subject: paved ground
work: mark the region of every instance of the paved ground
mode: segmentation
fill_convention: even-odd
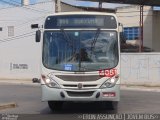
[[[65,114],[94,113],[160,113],[160,106],[159,108],[160,102],[160,89],[156,88],[133,87],[125,87],[123,86],[121,90],[121,100],[119,104],[118,111],[112,111],[104,109],[104,104],[96,103],[65,103],[61,112],[57,113],[56,114]],[[41,89],[39,84],[32,84],[31,82],[21,83],[16,82],[14,83],[5,82],[1,82],[0,87],[0,103],[6,103],[15,102],[18,106],[15,108],[0,110],[0,113],[6,113],[27,114],[54,114],[56,113],[51,112],[46,102],[41,102]]]
[[[48,108],[48,104],[45,102],[41,102],[41,91],[40,84],[33,84],[32,81],[26,81],[28,80],[22,82],[18,80],[14,81],[8,80],[3,80],[5,81],[0,80],[0,104],[7,103],[16,103],[16,108],[12,108],[0,109],[0,119],[7,116],[6,113],[12,114],[11,119],[17,118],[18,116],[18,120],[33,120],[37,119],[42,120],[54,120],[52,119],[61,120],[83,120],[88,119],[93,120],[100,115],[107,116],[107,115],[111,115],[114,113],[120,113],[117,115],[122,115],[126,117],[127,116],[123,113],[150,113],[151,115],[156,113],[160,113],[160,88],[153,87],[133,86],[122,86],[121,89],[121,100],[118,107],[118,111],[113,111],[105,109],[104,108],[104,104],[100,103],[65,103],[61,112],[53,112]],[[160,116],[153,119],[152,119],[153,120],[159,120]],[[149,120],[151,119],[147,119],[145,120]],[[107,119],[110,120],[112,119]],[[129,119],[124,119],[127,120]]]

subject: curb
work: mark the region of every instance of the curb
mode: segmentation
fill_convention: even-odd
[[[39,84],[35,83],[34,83],[30,80],[22,81],[24,80],[0,80],[0,84],[7,85],[31,85],[35,86]]]
[[[12,79],[14,80],[6,79],[2,79],[4,80],[0,79],[0,82],[4,83],[2,82],[6,83],[4,82],[11,83],[33,83],[32,80],[16,80]]]
[[[0,102],[0,110],[9,108],[13,108],[17,107],[17,104],[13,102],[14,103],[5,103],[1,104]]]

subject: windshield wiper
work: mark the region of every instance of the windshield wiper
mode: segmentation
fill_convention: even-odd
[[[76,50],[73,44],[73,40],[69,37],[63,28],[59,29],[61,30],[65,38],[68,38],[66,39],[65,39],[70,47],[71,47],[73,55],[72,56],[68,61],[72,60],[75,55],[76,57]]]
[[[72,39],[67,35],[67,34],[64,30],[64,29],[61,28],[60,30],[61,30],[65,38],[66,37],[68,39],[65,39],[71,48],[73,48],[74,47],[72,42],[71,44]]]
[[[100,28],[97,28],[97,30],[95,34],[95,38],[94,36],[93,41],[91,44],[91,52],[90,59],[92,55],[95,47],[95,45],[99,36],[100,32]]]

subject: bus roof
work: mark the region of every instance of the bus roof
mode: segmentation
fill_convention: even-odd
[[[77,12],[62,12],[46,15],[48,16],[52,16],[65,15],[110,15],[116,17],[115,13],[106,13],[102,12],[104,13],[100,12],[90,12],[81,11]]]

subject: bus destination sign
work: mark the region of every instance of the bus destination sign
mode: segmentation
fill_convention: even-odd
[[[104,19],[98,19],[100,18],[95,19],[91,18],[80,18],[70,19],[72,20],[68,19],[64,18],[65,19],[59,19],[57,22],[57,26],[67,26],[72,24],[75,25],[79,26],[82,25],[95,26],[95,25],[98,26],[102,26],[104,22]]]
[[[46,19],[45,24],[45,29],[52,29],[69,28],[98,28],[115,29],[117,28],[117,23],[115,17],[110,15],[83,15],[85,16],[77,15],[72,15],[68,16],[62,15],[64,16],[50,16]]]

